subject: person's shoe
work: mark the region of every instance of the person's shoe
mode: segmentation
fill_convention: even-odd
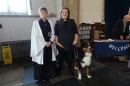
[[[35,82],[35,85],[38,86],[43,86],[41,84],[42,80],[37,80],[39,81]]]
[[[69,71],[69,72],[71,76],[75,76],[75,74],[71,71]]]
[[[126,67],[124,70],[124,72],[129,72],[130,70],[130,68]]]
[[[47,78],[45,79],[43,80],[45,81],[49,81],[51,79]]]

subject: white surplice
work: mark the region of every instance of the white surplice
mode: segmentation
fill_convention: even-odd
[[[44,53],[44,48],[47,43],[44,39],[40,26],[38,20],[34,21],[33,24],[31,34],[31,49],[30,56],[32,57],[32,61],[37,62],[39,64],[44,64],[44,60],[43,62],[44,58],[43,60],[44,56],[44,55],[43,51]],[[54,28],[52,23],[49,19],[48,22],[50,23],[51,29],[51,33],[52,33],[50,41],[51,41],[54,43],[50,45],[52,45],[52,61],[56,61],[57,50],[56,49],[54,41],[55,39],[54,32]]]

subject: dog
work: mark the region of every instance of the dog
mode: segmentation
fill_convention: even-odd
[[[89,65],[90,66],[92,62],[91,58],[92,56],[91,47],[89,43],[90,42],[83,42],[81,45],[81,47],[76,47],[75,50],[77,52],[73,53],[76,55],[74,56],[78,58],[75,58],[74,65],[74,69],[77,69],[78,71],[78,79],[81,80],[82,79],[82,75],[81,77],[82,74],[82,70],[81,72],[82,68],[86,68],[86,75],[88,78],[92,78],[91,77],[89,69]]]

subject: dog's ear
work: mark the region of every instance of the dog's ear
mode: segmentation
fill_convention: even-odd
[[[82,49],[84,53],[86,50],[85,48]]]
[[[81,46],[84,42],[83,40],[80,40],[80,41]]]
[[[87,49],[88,48],[84,48],[82,49],[85,54],[87,50]]]
[[[82,48],[87,48],[88,46],[88,42],[85,42],[82,44]]]

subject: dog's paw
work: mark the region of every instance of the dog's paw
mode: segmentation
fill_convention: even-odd
[[[91,78],[91,75],[87,75],[88,78]]]
[[[84,68],[85,66],[85,64],[80,65]]]
[[[74,67],[74,69],[78,70],[78,67]]]
[[[81,74],[78,74],[78,80],[81,80],[82,78]]]
[[[81,80],[81,76],[78,76],[78,80]]]

